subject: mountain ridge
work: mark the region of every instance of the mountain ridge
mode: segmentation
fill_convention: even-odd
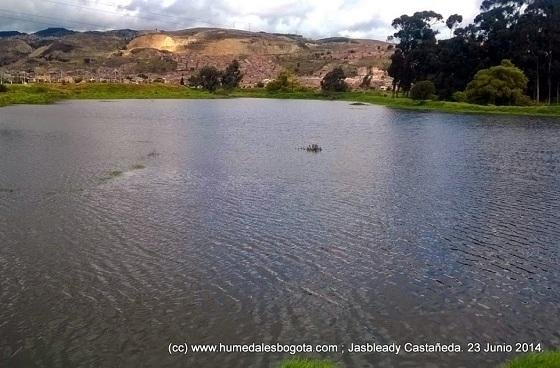
[[[6,36],[0,38],[0,66],[5,72],[18,73],[24,72],[42,80],[52,80],[51,74],[75,79],[118,79],[139,82],[138,78],[159,79],[176,82],[191,75],[205,65],[211,65],[222,68],[234,59],[240,60],[244,74],[243,84],[248,86],[257,84],[275,77],[282,70],[289,70],[304,82],[316,85],[322,76],[334,67],[341,66],[350,77],[379,73],[387,67],[394,45],[382,41],[341,37],[333,37],[315,40],[296,34],[284,34],[209,27],[202,27],[173,31],[124,29],[103,31],[79,31],[58,27],[54,27],[27,34],[14,31],[1,32]]]

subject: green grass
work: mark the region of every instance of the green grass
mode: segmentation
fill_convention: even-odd
[[[304,358],[292,358],[281,363],[280,368],[335,368],[335,365],[331,362],[324,360],[316,360]]]
[[[500,368],[560,368],[560,352],[546,352],[542,353],[538,353],[525,355],[517,358],[500,366]],[[335,364],[326,360],[317,360],[302,358],[292,358],[281,363],[280,368],[336,368]]]
[[[526,355],[515,359],[509,362],[502,366],[502,368],[560,368],[560,352],[543,352],[545,353],[532,354]]]
[[[52,103],[67,97],[67,92],[44,86],[8,86],[8,91],[0,93],[0,106],[3,106],[15,104],[43,104]]]
[[[345,92],[326,95],[314,90],[301,90],[277,92],[272,93],[262,89],[239,89],[228,92],[222,91],[211,93],[205,91],[178,86],[158,84],[145,85],[98,83],[90,84],[72,84],[64,85],[56,84],[34,85],[10,85],[7,92],[0,93],[0,106],[15,104],[46,104],[65,99],[94,99],[101,100],[124,99],[205,99],[228,98],[265,98],[288,99],[339,100],[355,103],[380,105],[395,108],[422,111],[436,111],[456,113],[499,114],[506,115],[547,116],[560,116],[560,105],[516,106],[486,106],[444,101],[429,101],[419,102],[406,98],[394,98],[378,92],[360,91]]]
[[[177,86],[158,84],[146,85],[95,83],[90,84],[69,85],[58,87],[69,94],[71,99],[99,99],[103,100],[118,99],[182,99],[186,98],[190,99],[203,98],[218,98],[220,97],[204,91]]]
[[[412,100],[408,98],[394,98],[370,92],[345,92],[347,93],[337,94],[334,97],[343,100],[368,103],[403,109],[426,111],[439,111],[453,113],[501,114],[502,115],[518,115],[541,116],[560,116],[560,105],[553,105],[549,106],[545,105],[531,106],[487,106],[445,101],[426,101],[420,102]]]

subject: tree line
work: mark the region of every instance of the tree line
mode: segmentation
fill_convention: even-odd
[[[523,102],[523,96],[526,92],[534,101],[549,103],[560,100],[560,0],[483,0],[479,13],[472,24],[461,26],[463,19],[462,15],[454,14],[444,21],[443,16],[433,11],[423,11],[397,18],[391,23],[396,31],[391,38],[398,42],[388,72],[393,79],[393,93],[409,95],[413,86],[420,81],[431,81],[440,99],[465,99],[470,102],[502,104],[518,104]],[[437,25],[445,23],[452,37],[444,40],[437,40]]]
[[[233,60],[224,70],[220,70],[213,66],[205,66],[188,78],[187,82],[190,87],[200,88],[214,93],[217,89],[222,88],[226,90],[230,90],[238,87],[243,77],[238,60]],[[327,73],[321,82],[321,90],[331,92],[343,92],[348,90],[348,86],[345,81],[346,77],[341,67],[336,67]],[[294,89],[301,89],[296,77],[287,71],[282,71],[274,80],[267,82],[266,89],[271,92],[294,92]],[[185,86],[185,81],[182,76],[180,84]]]
[[[219,70],[213,66],[205,66],[199,70],[197,74],[192,75],[188,80],[189,86],[204,89],[213,92],[220,88],[227,90],[230,90],[238,87],[243,77],[240,69],[240,65],[237,60],[233,60],[224,70]],[[181,85],[185,84],[184,78],[181,78]]]

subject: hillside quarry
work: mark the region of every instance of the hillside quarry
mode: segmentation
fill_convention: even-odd
[[[141,31],[127,30],[76,32],[61,28],[51,28],[32,34],[23,34],[16,32],[0,32],[0,66],[1,78],[9,83],[36,82],[59,82],[76,83],[89,81],[96,82],[146,83],[153,82],[178,84],[182,78],[187,79],[205,65],[211,65],[221,69],[235,59],[239,60],[243,74],[242,87],[249,87],[264,84],[284,70],[292,72],[304,86],[318,87],[323,76],[337,66],[342,66],[348,78],[347,82],[353,88],[361,87],[365,78],[368,88],[383,89],[390,87],[391,81],[386,72],[394,46],[382,41],[342,38],[342,37],[314,40],[291,34],[277,34],[213,28],[199,28],[168,32],[164,31]]]

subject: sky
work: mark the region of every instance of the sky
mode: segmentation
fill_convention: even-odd
[[[128,28],[142,30],[156,29],[165,30],[175,30],[203,26],[231,28],[259,31],[285,33],[295,33],[311,38],[321,38],[339,36],[384,40],[395,31],[390,27],[393,19],[403,14],[409,14],[423,10],[433,10],[441,14],[446,18],[451,14],[460,13],[465,19],[464,24],[468,24],[478,12],[481,0],[279,0],[245,0],[241,1],[229,0],[0,0],[0,31],[13,30],[24,32],[31,32],[50,27],[60,26],[76,30],[100,30]],[[441,37],[446,38],[450,32],[442,26]]]

